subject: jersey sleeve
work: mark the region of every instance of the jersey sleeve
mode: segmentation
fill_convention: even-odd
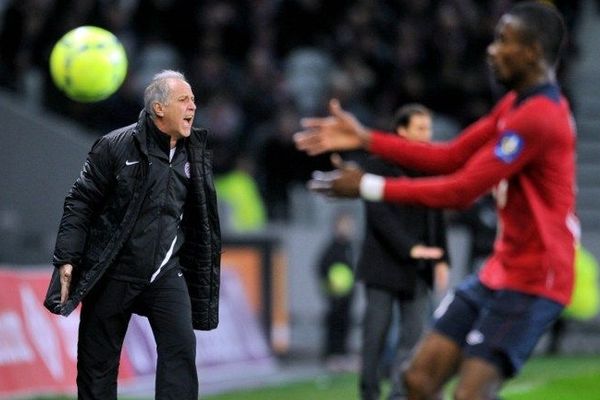
[[[445,174],[455,171],[464,165],[472,154],[489,140],[495,131],[495,115],[489,115],[479,120],[465,129],[456,139],[443,143],[432,143],[409,141],[396,135],[392,135],[377,131],[373,131],[369,151],[374,154],[404,167],[420,171],[429,174]]]
[[[532,107],[523,107],[503,126],[499,127],[498,133],[475,151],[467,160],[462,167],[450,174],[432,177],[416,179],[399,178],[395,179],[386,179],[384,187],[384,200],[418,204],[440,208],[463,208],[468,206],[480,196],[484,194],[503,179],[509,178],[520,171],[537,157],[543,147],[544,120],[539,117],[539,110],[534,113]]]

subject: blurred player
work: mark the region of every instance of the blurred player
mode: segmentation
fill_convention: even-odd
[[[505,379],[515,376],[530,355],[539,339],[570,300],[573,283],[574,244],[580,227],[575,216],[575,135],[571,111],[556,82],[556,69],[565,33],[564,21],[554,7],[546,3],[522,2],[503,15],[497,25],[494,40],[488,47],[489,66],[497,80],[509,90],[490,113],[469,127],[454,141],[440,145],[409,142],[365,128],[335,101],[331,103],[331,117],[303,120],[304,131],[296,135],[297,147],[312,154],[335,150],[364,149],[405,166],[438,175],[426,178],[401,178],[391,179],[369,174],[336,160],[338,170],[319,176],[320,180],[310,183],[314,189],[333,196],[361,197],[373,201],[391,201],[435,207],[462,208],[495,187],[500,224],[500,233],[491,256],[478,274],[467,279],[438,308],[433,329],[419,345],[405,376],[411,400],[432,399],[452,376],[459,373],[454,399],[494,399]]]

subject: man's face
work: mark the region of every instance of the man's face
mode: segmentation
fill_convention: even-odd
[[[190,136],[193,121],[196,110],[195,99],[189,84],[179,79],[169,79],[169,85],[171,90],[168,100],[165,104],[158,105],[159,109],[158,116],[156,123],[160,130],[177,140],[181,138]]]
[[[432,134],[432,120],[429,115],[421,114],[415,114],[410,117],[409,123],[407,127],[400,127],[397,129],[397,133],[408,140],[425,142],[430,141]]]
[[[535,67],[532,58],[532,45],[523,42],[522,38],[521,27],[522,22],[516,17],[506,14],[500,20],[496,28],[494,41],[488,47],[488,64],[497,81],[510,89],[518,88],[532,73]]]

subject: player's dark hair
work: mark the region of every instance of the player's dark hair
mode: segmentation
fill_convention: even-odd
[[[393,129],[396,129],[400,127],[405,128],[409,126],[412,116],[417,115],[422,115],[431,116],[432,112],[426,107],[418,103],[410,103],[400,107],[394,115],[393,121]]]
[[[533,43],[537,41],[541,44],[544,53],[544,57],[550,64],[556,64],[559,60],[561,49],[565,40],[566,30],[564,20],[559,11],[552,5],[545,2],[533,1],[526,1],[521,3],[516,4],[508,13],[522,21],[521,33],[523,41],[527,43]]]

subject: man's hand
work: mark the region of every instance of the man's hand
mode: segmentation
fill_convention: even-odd
[[[445,262],[442,261],[435,264],[434,269],[434,285],[436,294],[441,297],[449,288],[449,265]]]
[[[439,247],[427,246],[418,244],[413,246],[410,251],[410,257],[415,259],[436,260],[441,258],[444,254],[444,250]]]
[[[69,295],[70,287],[72,276],[73,266],[70,264],[65,264],[61,266],[60,265],[59,270],[61,289],[61,300],[60,298],[61,305],[65,304],[66,300],[67,300]]]
[[[354,163],[344,162],[338,154],[331,155],[331,161],[336,169],[328,172],[317,171],[313,172],[313,179],[308,182],[308,188],[313,191],[333,197],[351,197],[349,198],[359,197],[360,191],[360,183],[364,172],[357,166]]]
[[[294,140],[298,149],[304,151],[310,155],[316,155],[330,151],[356,150],[362,148],[367,149],[370,141],[370,133],[352,114],[342,109],[338,100],[334,99],[329,102],[330,116],[323,118],[305,118],[301,120],[301,124],[304,130],[299,132],[294,135]]]

